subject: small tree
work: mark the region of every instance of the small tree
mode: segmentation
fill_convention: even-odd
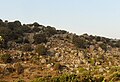
[[[89,44],[88,40],[87,42],[86,39],[83,38],[76,35],[74,35],[72,41],[73,43],[76,47],[85,49]]]
[[[104,51],[107,51],[107,45],[103,43],[99,45]]]
[[[35,51],[37,53],[40,55],[45,55],[47,51],[47,48],[46,50],[45,46],[39,44],[39,45],[36,46]]]
[[[57,31],[54,27],[48,26],[45,28],[44,29],[44,34],[48,37],[53,36],[51,35],[57,34]]]
[[[22,51],[31,51],[32,49],[30,44],[26,44],[22,46]]]
[[[34,32],[39,32],[41,29],[39,27],[35,27],[31,30]]]
[[[120,49],[120,41],[119,39],[116,43],[116,47],[119,47]]]
[[[33,35],[35,36],[33,37],[36,44],[45,43],[47,42],[46,36],[43,34],[35,34],[37,35]]]
[[[36,27],[40,26],[39,23],[35,22],[32,24]]]

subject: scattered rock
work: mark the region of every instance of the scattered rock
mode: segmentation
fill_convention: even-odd
[[[99,72],[103,72],[104,70],[104,68],[99,68]]]
[[[57,58],[61,57],[60,56],[60,53],[56,53],[55,56]]]
[[[53,66],[51,64],[47,64],[47,68],[51,68]]]
[[[46,63],[46,59],[41,59],[41,63],[44,64]]]

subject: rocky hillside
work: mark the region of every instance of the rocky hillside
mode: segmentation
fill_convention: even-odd
[[[50,26],[46,26],[40,25],[36,22],[32,24],[24,24],[22,25],[20,21],[8,22],[9,21],[2,22],[4,21],[0,20],[0,82],[53,82],[110,82],[119,82],[120,80],[120,40],[114,39],[104,38],[106,37],[87,35],[89,34],[78,35],[71,33],[68,32],[64,30],[56,30],[56,28]]]

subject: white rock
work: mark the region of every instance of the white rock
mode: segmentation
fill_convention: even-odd
[[[46,59],[42,59],[41,62],[41,63],[45,64],[43,63],[46,63]]]
[[[79,74],[79,71],[77,69],[76,73]]]
[[[75,68],[78,68],[78,64],[77,65],[76,63]]]
[[[109,70],[109,67],[106,67],[107,70]]]
[[[74,52],[74,50],[71,50],[72,55]]]
[[[47,42],[46,45],[51,45],[51,42]]]
[[[71,66],[67,64],[66,67],[70,68],[69,67]]]
[[[101,46],[100,48],[99,46],[98,51],[100,51],[101,53],[102,49]]]
[[[79,52],[78,55],[80,58],[84,59],[83,53]]]
[[[60,53],[56,53],[55,56],[56,58],[60,57]]]
[[[103,72],[105,70],[103,68],[99,68],[99,72]]]
[[[51,68],[49,69],[52,71],[55,69]]]
[[[47,68],[51,68],[53,66],[51,64],[47,64]]]
[[[0,64],[1,67],[6,67],[8,65],[6,64]]]
[[[100,65],[100,62],[95,62],[95,65]]]

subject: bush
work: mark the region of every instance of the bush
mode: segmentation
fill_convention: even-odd
[[[106,78],[107,81],[112,82],[119,82],[120,80],[120,72],[115,72],[113,73]]]
[[[54,68],[56,70],[60,70],[61,68],[61,64],[59,63],[55,63]]]
[[[59,34],[64,34],[68,32],[64,30],[63,30],[57,30],[58,35]]]
[[[63,75],[59,77],[59,81],[62,82],[78,82],[78,80],[76,76],[77,75],[71,74],[63,74]]]
[[[104,51],[107,51],[107,45],[103,43],[99,45]]]
[[[31,31],[31,30],[27,25],[23,24],[23,27],[22,25],[21,30],[25,33],[27,33]]]
[[[89,44],[88,40],[87,42],[86,39],[83,38],[78,36],[74,35],[72,41],[75,46],[79,48],[83,48],[83,49],[87,48],[87,47]]]
[[[18,38],[14,41],[17,43],[22,43],[23,42],[23,38],[21,37]]]
[[[116,72],[120,72],[120,66],[112,66],[110,69],[110,73]]]
[[[77,79],[76,75],[72,74],[68,75],[70,74],[64,74],[62,75],[57,77],[47,78],[45,77],[41,78],[37,78],[34,80],[30,82],[79,82],[78,77]]]
[[[47,51],[47,50],[44,45],[40,45],[40,44],[36,46],[35,51],[37,53],[40,55],[45,55]]]
[[[20,63],[16,63],[15,66],[15,67],[17,74],[20,74],[24,72],[24,68]]]
[[[39,23],[35,22],[32,24],[36,27],[40,26]]]
[[[10,37],[11,30],[9,28],[5,27],[0,27],[0,36],[2,36],[2,38],[6,39],[4,40],[9,40],[10,39],[9,35]]]
[[[95,64],[95,59],[91,58],[90,60],[89,58],[89,63],[94,66]]]
[[[97,82],[99,81],[95,81],[92,76],[92,75],[89,74],[89,71],[87,71],[85,72],[79,76],[79,78],[80,82]]]
[[[41,29],[38,27],[34,27],[32,30],[32,32],[39,32]]]
[[[4,44],[4,40],[2,36],[0,36],[0,48],[2,48]]]
[[[116,47],[119,47],[120,49],[120,41],[119,39],[116,43]]]
[[[54,27],[48,26],[45,28],[44,29],[44,34],[48,37],[53,36],[51,35],[57,34],[57,31]]]
[[[35,43],[35,44],[46,43],[47,41],[46,36],[43,34],[36,34],[35,36],[34,34],[34,38],[33,36]]]
[[[19,79],[16,81],[14,82],[27,82],[23,80],[23,79]]]
[[[5,63],[11,63],[12,61],[11,55],[9,54],[5,54],[1,56],[1,60]]]
[[[15,72],[15,70],[12,65],[7,65],[4,69],[3,74],[7,75],[11,75],[10,74]]]
[[[104,76],[103,75],[99,75],[94,77],[91,79],[95,82],[104,82]]]
[[[94,77],[90,75],[82,75],[68,74],[62,74],[61,76],[46,78],[47,77],[38,78],[34,79],[36,80],[30,81],[33,82],[103,82],[104,81],[104,77],[102,76]]]
[[[96,41],[101,41],[103,39],[99,36],[97,36],[95,37]]]
[[[32,49],[30,44],[26,44],[22,46],[22,51],[31,51]]]
[[[37,78],[31,81],[32,82],[49,82],[45,79],[47,78]]]
[[[85,68],[80,67],[79,69],[78,67],[78,71],[81,73],[87,71]]]

